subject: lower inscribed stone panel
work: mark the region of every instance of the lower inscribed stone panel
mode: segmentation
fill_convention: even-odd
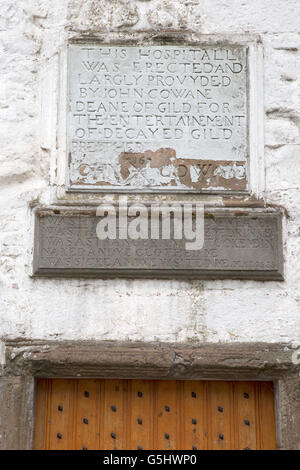
[[[92,213],[60,211],[48,211],[37,211],[36,219],[33,275],[39,276],[67,276],[82,277],[86,276],[105,277],[126,277],[187,278],[220,279],[224,278],[268,280],[282,280],[282,247],[281,218],[278,213],[252,213],[223,212],[206,214],[204,220],[204,244],[202,249],[187,249],[186,239],[175,239],[171,229],[171,239],[151,239],[151,235],[146,239],[112,239],[100,240],[97,235],[97,225],[101,218]],[[128,226],[135,217],[127,217]]]

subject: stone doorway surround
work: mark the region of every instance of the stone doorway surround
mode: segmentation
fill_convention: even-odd
[[[101,342],[85,341],[52,341],[15,339],[5,341],[5,364],[3,364],[0,380],[0,449],[12,449],[27,450],[32,449],[33,440],[35,392],[35,381],[36,377],[63,378],[125,378],[166,379],[273,380],[275,387],[277,443],[279,449],[300,449],[300,386],[299,367],[292,362],[296,350],[282,343],[237,343],[233,344],[153,343],[99,341]]]

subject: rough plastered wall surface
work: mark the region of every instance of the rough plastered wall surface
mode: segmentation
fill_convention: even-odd
[[[300,195],[299,189],[300,173],[299,157],[300,153],[300,2],[295,0],[26,0],[0,0],[0,131],[1,135],[0,158],[0,334],[1,338],[71,339],[218,342],[283,342],[297,344],[300,340],[300,249],[299,245]],[[285,282],[222,281],[122,280],[34,279],[29,276],[32,242],[30,231],[31,219],[31,206],[34,202],[51,204],[63,189],[55,179],[57,159],[56,135],[44,130],[40,107],[49,105],[48,120],[56,120],[57,101],[50,96],[59,96],[56,80],[49,81],[49,96],[41,96],[41,83],[47,75],[47,64],[58,64],[58,54],[70,38],[89,32],[124,31],[161,28],[190,29],[202,34],[233,33],[255,33],[260,35],[264,49],[264,72],[265,192],[261,195],[267,202],[285,207],[288,215],[283,221]]]

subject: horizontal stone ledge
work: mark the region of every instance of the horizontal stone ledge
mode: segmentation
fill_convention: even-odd
[[[117,377],[130,378],[139,377],[156,379],[177,377],[186,378],[227,378],[233,379],[238,378],[274,379],[284,376],[288,373],[296,373],[299,367],[292,362],[293,349],[285,343],[236,343],[232,344],[222,343],[178,343],[99,341],[86,341],[8,340],[6,344],[6,358],[5,371],[6,375],[32,375],[38,377],[98,377],[112,378]]]
[[[204,220],[204,244],[201,250],[186,250],[187,239],[175,239],[171,232],[171,240],[142,239],[136,240],[129,239],[100,240],[97,236],[96,227],[101,218],[96,216],[93,210],[74,211],[70,210],[57,211],[44,209],[36,211],[34,249],[33,276],[60,277],[130,278],[193,279],[235,279],[272,280],[283,281],[282,228],[282,215],[277,212],[222,210],[206,212]],[[136,217],[127,217],[128,226]],[[115,222],[119,222],[117,213]],[[150,228],[150,213],[148,223]]]

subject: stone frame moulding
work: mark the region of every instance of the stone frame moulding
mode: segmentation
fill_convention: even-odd
[[[121,378],[197,380],[266,380],[273,381],[275,386],[275,404],[277,435],[277,444],[279,449],[300,449],[300,390],[299,367],[292,362],[293,349],[289,345],[278,343],[247,343],[221,344],[214,343],[194,344],[154,343],[103,341],[61,341],[29,340],[21,339],[6,340],[5,347],[6,357],[0,378],[0,449],[32,449],[33,443],[35,400],[35,378]]]
[[[197,46],[214,45],[243,46],[248,48],[248,153],[248,188],[244,191],[226,189],[194,190],[183,190],[177,189],[168,191],[164,193],[183,194],[197,194],[242,195],[246,196],[252,194],[259,196],[264,190],[264,175],[263,100],[263,47],[259,35],[247,34],[229,34],[203,35],[190,31],[163,30],[159,31],[134,31],[110,32],[106,34],[82,35],[74,34],[70,36],[67,44],[60,50],[58,59],[52,58],[45,67],[46,73],[42,73],[45,79],[42,83],[42,96],[46,97],[47,106],[42,106],[43,137],[48,143],[48,147],[52,146],[51,159],[51,183],[64,188],[68,192],[99,193],[97,194],[128,192],[127,190],[90,188],[70,187],[69,180],[67,146],[68,75],[68,50],[69,44],[98,43],[106,46],[113,45],[162,45]],[[145,189],[140,190],[128,191],[136,194],[161,194],[159,190]],[[49,95],[49,87],[57,83],[57,94],[53,93],[52,103],[47,102]],[[57,118],[55,123],[49,116],[49,106],[54,108]]]

